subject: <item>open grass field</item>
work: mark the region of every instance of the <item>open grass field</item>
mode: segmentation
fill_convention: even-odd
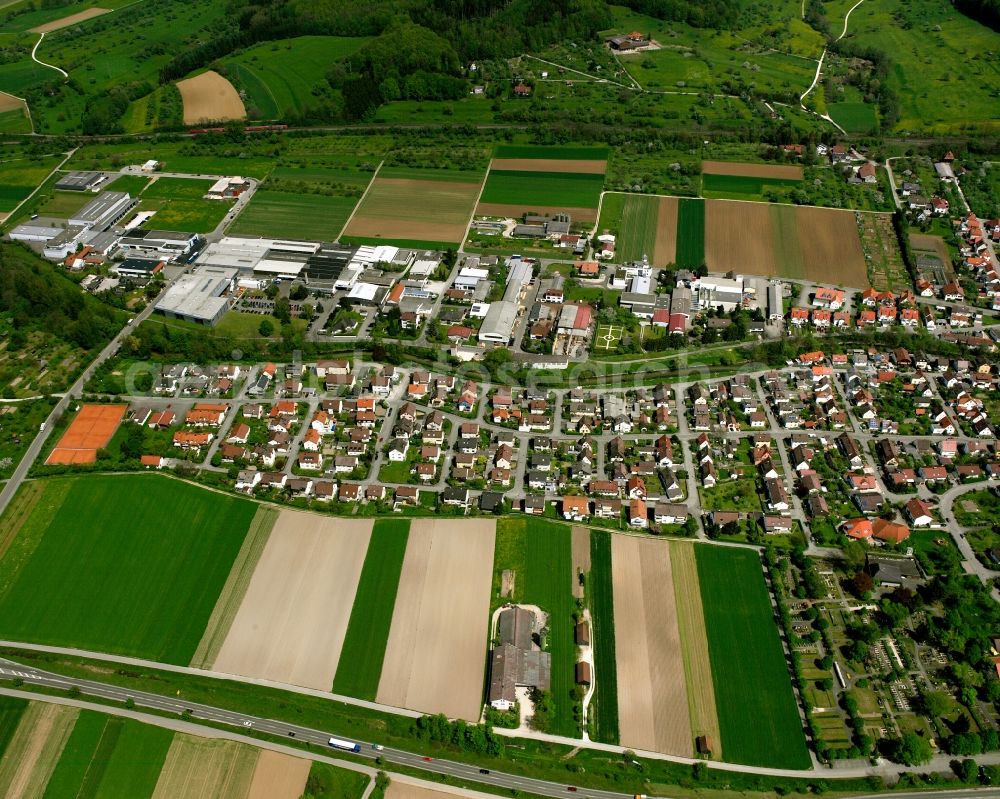
[[[692,269],[705,263],[705,248],[706,222],[705,201],[700,199],[686,198],[680,198],[678,202],[676,244],[676,263],[679,268]]]
[[[57,157],[42,158],[35,160],[18,159],[0,162],[0,213],[12,211],[20,202],[30,195],[32,191],[44,181],[46,177],[58,164],[61,159]]]
[[[588,709],[588,715],[594,714],[593,736],[595,740],[616,745],[619,741],[618,687],[617,675],[613,586],[612,571],[611,535],[608,531],[595,531],[590,534],[590,550],[591,568],[588,575],[587,586],[592,623],[591,640],[595,660],[593,677],[596,690]]]
[[[254,503],[209,492],[163,476],[151,475],[95,476],[47,480],[45,490],[0,562],[0,634],[9,639],[70,646],[184,664],[190,662],[257,508]]]
[[[854,212],[823,208],[721,200],[707,200],[706,205],[705,260],[710,272],[723,273],[733,270],[745,274],[834,282],[850,287],[863,288],[868,286],[867,266],[861,244]]]
[[[345,237],[393,241],[408,240],[459,243],[463,239],[480,188],[481,174],[446,170],[421,170],[396,168],[383,170],[376,176],[352,218],[343,232]]]
[[[303,795],[316,799],[361,799],[369,782],[368,778],[364,774],[336,767],[326,763],[318,762],[313,762],[309,770],[306,788]],[[258,799],[269,799],[269,797],[261,797]],[[290,799],[298,799],[298,797],[290,797]]]
[[[333,682],[372,529],[372,521],[336,519],[302,512],[283,510],[274,525],[225,640],[210,668],[219,671],[302,686],[327,691]]]
[[[693,738],[689,720],[687,689],[675,600],[669,547],[666,542],[629,536],[614,536],[611,542],[614,619],[616,646],[620,738],[622,746],[690,757],[693,752]]]
[[[374,699],[377,693],[409,534],[409,522],[405,520],[382,520],[375,522],[361,574],[332,689],[334,693],[370,700]]]
[[[179,230],[201,233],[211,232],[225,216],[234,202],[230,200],[207,200],[202,197],[214,181],[209,180],[160,177],[148,184],[141,194],[138,210],[156,212],[148,224],[156,229],[169,230]]]
[[[0,794],[7,799],[26,799],[39,796],[54,770],[79,713],[75,708],[37,702],[31,702],[23,712],[17,727],[0,759]]]
[[[94,758],[80,791],[81,796],[93,795],[95,799],[114,799],[118,797],[147,797],[152,794],[174,738],[174,733],[169,730],[144,724],[128,719],[108,718]]]
[[[997,129],[996,99],[990,91],[1000,78],[1000,63],[994,56],[997,46],[997,33],[961,13],[949,3],[939,3],[934,0],[885,0],[877,3],[864,3],[852,13],[846,42],[877,47],[891,56],[892,66],[887,79],[899,99],[900,113],[895,131],[920,130],[932,133],[956,132],[974,126]]]
[[[810,762],[801,723],[758,552],[707,545],[697,547],[696,557],[721,735],[727,762],[786,768],[809,768]]]
[[[772,186],[793,186],[798,184],[802,181],[798,179],[776,179],[744,175],[704,174],[702,180],[702,195],[707,198],[726,199],[763,200],[765,190]]]
[[[713,759],[724,759],[724,743],[719,725],[705,625],[705,619],[698,576],[695,547],[688,543],[671,541],[670,554],[677,616],[680,634],[682,656],[687,687],[688,707],[692,736],[709,735],[713,743]]]
[[[274,238],[330,241],[337,239],[346,222],[357,203],[357,198],[276,191],[263,188],[258,190],[227,231],[228,234]]]
[[[390,631],[376,698],[380,703],[474,721],[480,717],[488,630],[488,616],[496,521],[485,519],[447,520],[422,519],[412,521],[401,571]]]
[[[8,106],[8,110],[0,111],[0,133],[9,134],[25,134],[31,132],[31,124],[26,112],[25,106],[19,100],[17,105],[13,107]],[[0,97],[0,101],[11,96],[6,94]]]
[[[183,101],[183,120],[185,125],[193,125],[211,122],[222,122],[245,119],[246,112],[242,99],[230,82],[216,72],[210,70],[193,77],[178,81],[177,86]]]
[[[858,134],[868,133],[875,129],[878,121],[875,109],[869,104],[862,102],[840,102],[827,104],[827,112],[834,121],[849,133]]]
[[[45,461],[46,465],[61,464],[92,463],[96,461],[97,451],[105,447],[117,430],[127,409],[127,405],[108,405],[84,404],[77,415],[66,429],[55,447]]]
[[[250,118],[272,120],[302,114],[315,104],[317,90],[328,88],[325,77],[332,64],[355,53],[370,40],[365,37],[302,36],[258,44],[222,60],[221,65],[227,77],[246,93],[245,104]]]

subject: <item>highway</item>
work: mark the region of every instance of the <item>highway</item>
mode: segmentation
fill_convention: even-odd
[[[20,678],[24,683],[65,691],[73,687],[78,688],[81,694],[122,703],[131,698],[136,706],[180,715],[186,712],[189,718],[229,725],[246,732],[265,733],[322,747],[326,752],[336,752],[328,744],[331,734],[325,731],[255,716],[251,716],[206,705],[144,692],[138,692],[94,681],[66,677],[0,658],[0,678],[9,679]],[[379,750],[373,748],[374,742],[359,741],[361,748],[360,756],[371,760],[380,755],[386,763],[410,767],[426,772],[451,776],[508,789],[555,797],[579,796],[594,799],[631,799],[634,795],[594,789],[571,791],[568,784],[549,782],[490,770],[483,774],[478,766],[425,757],[389,747]]]

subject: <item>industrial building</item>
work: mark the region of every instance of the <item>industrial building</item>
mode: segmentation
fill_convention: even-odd
[[[195,247],[198,241],[198,234],[183,232],[138,229],[121,238],[118,245],[129,257],[141,253],[152,255],[161,255],[171,259],[182,257],[190,253]]]
[[[198,266],[192,273],[182,276],[155,305],[155,311],[168,317],[186,320],[214,327],[231,306],[231,293],[235,287],[238,274],[237,269],[212,266]]]
[[[73,171],[63,176],[55,183],[54,188],[60,191],[71,191],[80,192],[97,189],[95,188],[107,180],[106,176],[102,173],[97,171]]]
[[[478,334],[478,340],[482,343],[487,343],[507,345],[510,341],[517,318],[519,305],[508,301],[500,301],[490,304]]]
[[[107,230],[127,215],[138,202],[126,192],[117,192],[110,191],[101,193],[91,201],[86,204],[69,219],[69,225],[96,230],[102,232]]]
[[[121,277],[142,278],[150,278],[163,270],[164,262],[160,260],[156,260],[133,258],[129,258],[119,263],[112,266],[112,270],[117,272]]]

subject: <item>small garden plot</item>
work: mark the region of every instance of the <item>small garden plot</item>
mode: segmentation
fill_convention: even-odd
[[[619,326],[609,325],[599,325],[595,334],[593,347],[596,352],[603,353],[608,353],[617,351],[622,338],[625,332],[625,328]]]
[[[877,290],[900,292],[912,288],[911,281],[903,260],[890,216],[885,214],[874,214],[860,213],[856,216],[862,254],[865,262],[868,284]]]

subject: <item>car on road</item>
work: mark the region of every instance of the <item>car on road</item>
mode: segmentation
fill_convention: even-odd
[[[241,723],[246,727],[251,727],[253,722],[249,720],[245,720]]]
[[[490,770],[485,768],[480,768],[479,771],[480,774],[484,774],[486,775],[490,774]]]
[[[434,759],[428,756],[423,756],[421,759],[426,762],[430,762]]]
[[[376,743],[372,743],[372,749],[378,751],[382,751],[384,750],[384,746]]]
[[[577,792],[578,788],[574,786],[568,786],[567,789],[570,792]]]

